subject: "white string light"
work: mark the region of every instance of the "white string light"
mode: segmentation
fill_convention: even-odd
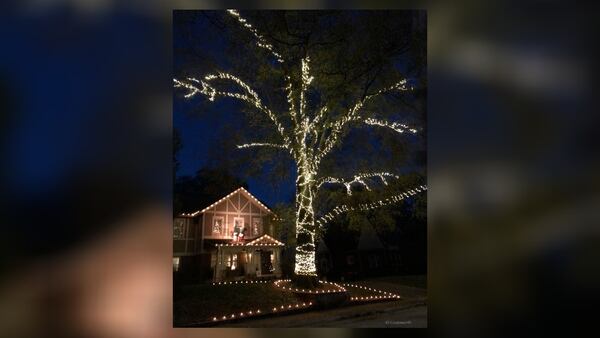
[[[207,96],[210,101],[214,101],[216,96],[221,96],[234,98],[245,102],[253,106],[268,116],[274,124],[278,132],[284,140],[284,145],[287,149],[290,145],[290,140],[283,125],[279,121],[278,117],[267,107],[263,103],[256,92],[252,88],[239,78],[233,75],[224,73],[206,75],[203,81],[192,77],[188,77],[186,82],[174,78],[175,87],[186,88],[189,92],[183,97],[190,98],[199,93]],[[246,94],[223,91],[219,91],[207,82],[213,80],[228,80],[233,82],[239,86]],[[200,84],[201,88],[194,84],[192,83]]]
[[[242,18],[238,10],[230,9],[226,11],[234,17],[246,28],[256,37],[258,46],[267,50],[274,56],[275,56],[278,62],[282,63],[285,61],[280,54],[275,51],[273,45],[267,43],[263,36],[259,34],[257,30],[249,23],[248,23],[246,19]]]
[[[318,282],[321,284],[324,284],[325,289],[316,290],[308,289],[304,289],[295,287],[291,284],[291,280],[279,280],[274,282],[275,286],[283,290],[292,291],[296,293],[318,294],[335,293],[340,293],[348,291],[344,287],[336,283],[332,282],[323,281],[319,280]]]
[[[351,296],[349,299],[351,303],[360,303],[385,300],[397,300],[402,298],[400,295],[390,292],[361,285],[349,283],[339,283],[318,280],[318,282],[326,289],[309,290],[311,289],[302,289],[295,287],[291,284],[291,279],[281,279],[273,282],[276,287],[283,290],[301,294],[310,294],[316,296],[323,294],[342,293],[348,292],[351,288],[362,290],[362,292],[370,292],[374,293],[364,296]],[[209,317],[207,322],[218,322],[229,321],[243,318],[277,314],[310,308],[313,304],[313,301],[298,303],[291,303],[274,306],[268,310],[261,310],[260,308],[255,310],[248,310],[222,315],[214,315]],[[266,284],[270,281],[231,281],[227,282],[212,283],[215,285],[234,285],[237,287],[246,284]]]
[[[237,145],[237,148],[240,149],[254,147],[268,147],[281,148],[285,149],[287,148],[286,146],[281,144],[265,143],[249,143],[247,144]]]
[[[386,206],[391,204],[400,202],[407,198],[427,190],[427,186],[421,184],[421,186],[411,189],[405,191],[401,193],[390,197],[386,199],[381,200],[369,203],[363,203],[356,206],[341,205],[337,206],[330,211],[325,214],[319,219],[316,222],[319,227],[322,227],[339,215],[351,211],[365,211],[374,209]]]
[[[234,195],[235,194],[240,191],[242,191],[249,197],[263,208],[270,213],[272,213],[272,211],[265,205],[248,191],[242,187],[240,187],[212,204],[201,210],[196,211],[192,213],[184,213],[180,214],[180,216],[189,217],[193,217],[201,213],[203,213]]]
[[[362,290],[375,292],[381,294],[379,295],[360,296],[350,297],[350,300],[355,302],[362,301],[371,301],[395,299],[401,299],[401,296],[393,293],[364,286],[353,284],[344,283],[340,284],[348,288],[357,288]]]
[[[390,128],[399,133],[404,133],[405,131],[409,131],[414,134],[416,134],[417,130],[413,128],[408,127],[407,125],[394,122],[392,123],[385,121],[375,119],[371,118],[368,118],[363,122],[369,125],[375,125]]]
[[[400,133],[406,130],[414,133],[417,131],[398,123],[393,123],[372,119],[365,119],[360,113],[365,104],[379,96],[390,91],[405,91],[413,89],[405,78],[372,94],[366,95],[359,100],[336,121],[324,125],[323,120],[328,112],[327,105],[312,113],[308,112],[307,93],[314,79],[310,67],[310,59],[307,55],[300,61],[300,86],[294,86],[290,76],[286,74],[284,91],[288,102],[288,128],[281,123],[278,116],[265,105],[256,92],[240,79],[230,74],[220,73],[207,75],[201,80],[189,77],[184,80],[174,79],[174,86],[187,90],[184,98],[191,98],[198,94],[205,95],[211,102],[217,97],[227,97],[234,98],[249,104],[267,115],[283,140],[282,144],[257,142],[238,145],[239,149],[254,147],[269,147],[286,149],[295,161],[297,169],[296,192],[296,235],[297,241],[294,272],[298,275],[316,276],[315,251],[315,242],[317,226],[321,227],[340,212],[351,210],[344,205],[335,208],[316,221],[313,203],[319,187],[325,183],[338,183],[346,185],[348,195],[352,194],[351,186],[359,184],[371,190],[365,179],[378,177],[387,185],[386,177],[399,177],[390,173],[358,174],[348,181],[330,177],[323,180],[317,179],[322,159],[340,142],[340,137],[351,122],[361,121],[368,124],[388,127]],[[231,15],[256,38],[258,46],[267,50],[280,62],[284,62],[283,58],[247,20],[241,17],[238,11],[232,9],[227,11]],[[409,193],[403,193],[386,200],[362,205],[356,210],[366,210],[402,200]],[[233,92],[217,90],[213,83],[218,80],[234,82],[242,92]],[[198,212],[186,215],[197,215]]]
[[[357,183],[362,184],[368,191],[370,188],[364,181],[365,178],[379,177],[384,184],[387,185],[387,180],[386,182],[385,177],[392,177],[398,179],[400,176],[385,172],[378,172],[376,173],[363,173],[355,175],[352,180],[345,180],[340,178],[330,177],[326,177],[321,179],[317,185],[317,188],[319,188],[324,184],[342,184],[346,187],[348,196],[352,194],[351,188],[352,184]]]

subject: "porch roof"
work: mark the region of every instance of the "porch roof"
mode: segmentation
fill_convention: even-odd
[[[236,242],[228,243],[216,244],[217,247],[237,247],[241,248],[248,247],[263,247],[282,246],[285,244],[275,239],[270,236],[265,234],[265,235],[259,237],[247,243],[242,243]]]

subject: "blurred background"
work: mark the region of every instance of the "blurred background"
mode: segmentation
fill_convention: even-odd
[[[4,1],[0,17],[0,64],[2,228],[2,273],[0,283],[0,337],[145,337],[260,336],[264,330],[226,330],[172,329],[171,242],[172,190],[172,9],[238,8],[234,3],[195,1],[170,1],[49,0],[45,1]],[[546,1],[460,1],[452,2],[407,2],[404,8],[425,8],[428,13],[428,138],[429,326],[438,336],[505,335],[505,329],[537,329],[591,325],[600,297],[599,227],[600,223],[600,155],[596,128],[600,121],[593,99],[596,51],[595,7]],[[399,8],[393,2],[281,1],[252,2],[256,8],[362,8]],[[343,330],[310,330],[313,336],[341,337],[362,336],[367,332]],[[286,334],[306,336],[305,330]]]

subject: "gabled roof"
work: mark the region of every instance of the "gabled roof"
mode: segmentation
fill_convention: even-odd
[[[285,244],[275,239],[270,236],[265,234],[265,235],[259,237],[247,243],[235,242],[228,243],[216,244],[217,247],[223,246],[227,247],[232,246],[283,246]]]
[[[201,210],[198,210],[194,212],[188,213],[182,213],[178,216],[191,217],[193,217],[205,212],[211,208],[224,201],[228,198],[239,192],[243,192],[247,196],[269,212],[273,213],[272,212],[268,207],[249,192],[245,189],[243,187],[239,187],[239,188],[230,193],[222,198]]]
[[[247,243],[246,245],[250,246],[255,245],[253,246],[269,245],[280,246],[284,246],[284,243],[281,242],[277,240],[266,234],[264,234],[264,235],[253,240]]]

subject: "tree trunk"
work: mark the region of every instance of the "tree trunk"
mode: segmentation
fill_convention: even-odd
[[[313,199],[316,192],[316,185],[314,179],[314,172],[307,168],[309,166],[301,164],[298,169],[298,177],[296,183],[296,247],[295,278],[295,282],[303,284],[307,287],[315,286],[316,279],[317,274],[315,260],[316,260],[315,249],[315,219],[313,207]]]

